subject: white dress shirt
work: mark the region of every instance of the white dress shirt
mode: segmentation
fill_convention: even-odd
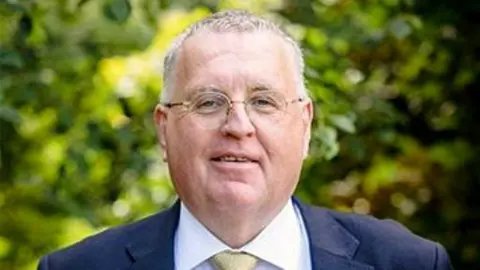
[[[179,223],[175,236],[174,258],[176,270],[215,270],[215,267],[209,262],[209,258],[214,255],[225,250],[244,251],[256,256],[261,259],[254,270],[307,270],[311,269],[311,264],[308,238],[302,217],[298,209],[294,205],[290,199],[282,210],[262,232],[246,245],[238,249],[232,249],[207,230],[189,211],[182,203],[181,206]]]

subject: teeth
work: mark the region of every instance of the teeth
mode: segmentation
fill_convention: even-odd
[[[230,162],[245,162],[250,161],[246,158],[240,157],[228,156],[224,156],[226,157],[221,157],[220,159],[221,161]]]

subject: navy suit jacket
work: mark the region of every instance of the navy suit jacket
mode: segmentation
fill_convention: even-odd
[[[376,269],[407,270],[436,270],[452,269],[448,256],[441,245],[414,235],[397,222],[386,220],[379,220],[369,216],[337,212],[319,207],[308,206],[293,199],[302,214],[309,239],[312,266],[312,270],[372,270]],[[179,218],[180,206],[178,201],[174,206],[162,212],[134,223],[107,230],[97,235],[88,238],[72,246],[48,255],[42,258],[38,267],[41,270],[174,270],[174,237]]]

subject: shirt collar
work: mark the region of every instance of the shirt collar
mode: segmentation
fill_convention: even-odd
[[[247,244],[238,250],[247,252],[256,256],[265,261],[283,269],[297,269],[300,263],[302,248],[302,242],[301,217],[298,211],[296,211],[291,200],[289,200],[282,210],[260,234]],[[190,212],[182,203],[181,206],[179,223],[176,234],[175,247],[175,260],[177,269],[182,270],[189,270],[216,254],[222,251],[231,249],[205,228]]]

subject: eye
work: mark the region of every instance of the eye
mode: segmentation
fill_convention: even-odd
[[[276,111],[281,109],[281,100],[279,97],[272,93],[263,93],[265,94],[261,94],[253,96],[249,101],[249,105],[253,107],[256,110],[264,112]]]
[[[194,99],[192,103],[192,111],[203,114],[215,112],[225,107],[225,106],[228,102],[225,97],[219,94],[209,93],[205,94],[203,94]]]

